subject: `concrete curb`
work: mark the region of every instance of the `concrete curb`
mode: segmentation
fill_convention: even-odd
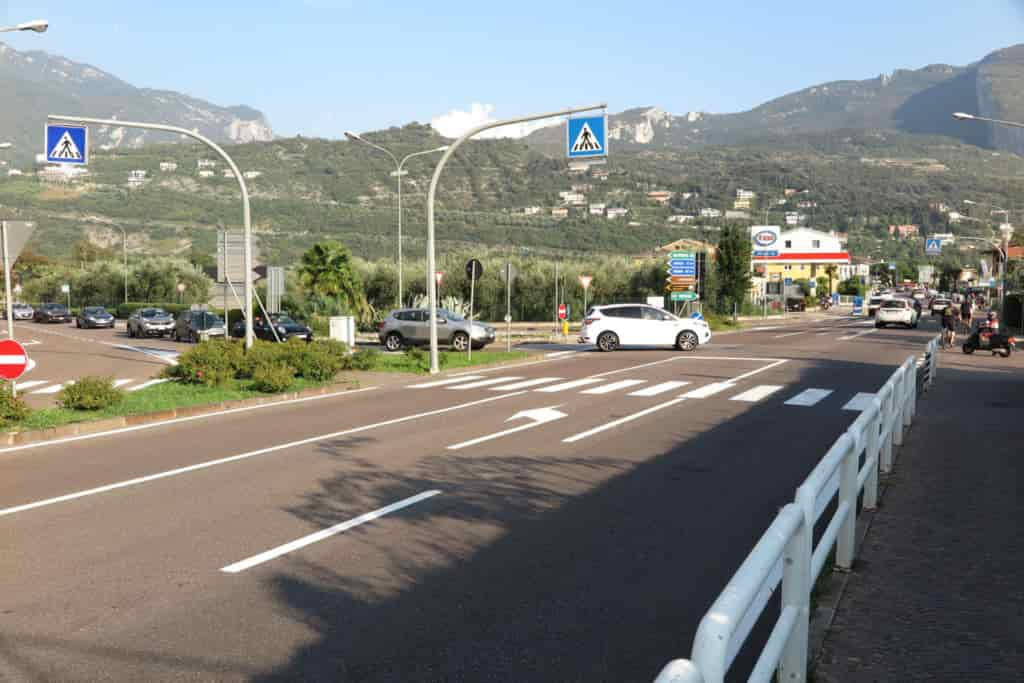
[[[284,402],[358,388],[358,382],[338,382],[311,389],[268,396],[181,407],[162,411],[79,422],[52,428],[28,431],[0,433],[0,446],[14,446],[35,443],[41,443],[52,440],[114,430],[122,428],[158,423],[177,418],[213,414],[238,408]]]

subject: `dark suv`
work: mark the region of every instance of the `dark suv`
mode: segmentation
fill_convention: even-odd
[[[35,308],[33,320],[40,323],[71,323],[72,317],[67,308],[63,304],[51,303],[45,303],[40,306]]]

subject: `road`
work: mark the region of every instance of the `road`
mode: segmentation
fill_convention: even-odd
[[[699,619],[780,507],[856,414],[856,406],[938,330],[931,320],[919,330],[882,330],[835,315],[815,322],[722,335],[694,354],[646,349],[605,354],[567,349],[541,361],[430,378],[394,379],[344,394],[99,436],[0,451],[0,532],[6,552],[0,558],[0,680],[595,681],[650,680],[669,659],[687,654]]]

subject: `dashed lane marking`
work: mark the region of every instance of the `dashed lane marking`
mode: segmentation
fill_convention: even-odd
[[[648,397],[659,395],[690,384],[690,382],[684,381],[668,381],[656,385],[635,391],[629,394],[629,396]]]
[[[760,385],[733,397],[729,400],[744,402],[757,402],[783,389],[782,385]]]

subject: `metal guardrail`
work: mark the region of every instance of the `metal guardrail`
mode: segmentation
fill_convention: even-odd
[[[855,538],[858,497],[863,492],[862,509],[875,509],[878,497],[878,473],[892,471],[893,446],[900,446],[916,412],[918,368],[923,368],[923,391],[932,385],[937,371],[938,337],[930,341],[920,364],[911,356],[899,367],[847,431],[839,437],[797,491],[794,502],[784,506],[698,625],[690,659],[670,661],[659,674],[654,683],[723,683],[734,660],[775,591],[781,586],[781,611],[751,673],[749,681],[770,681],[777,671],[778,681],[807,681],[810,593],[834,546],[836,567],[849,571],[856,556]],[[834,499],[836,507],[816,545],[812,536],[815,526]]]

